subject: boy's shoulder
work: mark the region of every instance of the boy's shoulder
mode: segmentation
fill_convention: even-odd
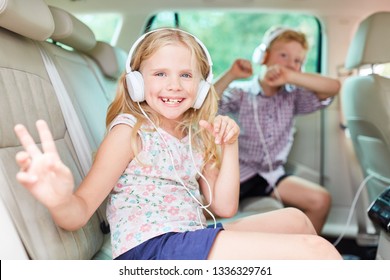
[[[253,78],[249,80],[242,80],[234,81],[228,86],[232,89],[239,89],[247,93],[257,94],[261,89],[260,85],[257,78]]]

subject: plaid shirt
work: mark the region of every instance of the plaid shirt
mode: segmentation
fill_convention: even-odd
[[[257,174],[265,178],[271,186],[275,185],[276,181],[285,173],[284,166],[293,143],[293,124],[294,116],[300,114],[307,114],[323,108],[329,105],[334,98],[329,98],[321,102],[313,92],[306,89],[292,86],[285,86],[275,95],[271,97],[267,97],[260,94],[262,90],[257,77],[251,81],[231,83],[222,96],[219,102],[219,113],[233,117],[238,123],[241,130],[239,138],[240,181],[243,182]],[[263,134],[264,141],[260,140]],[[263,141],[266,146],[266,150],[262,143]],[[257,128],[260,127],[261,131]]]

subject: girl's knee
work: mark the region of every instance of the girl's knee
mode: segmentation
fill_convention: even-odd
[[[297,232],[300,232],[304,234],[316,234],[315,228],[310,220],[304,212],[296,208],[292,207],[289,207],[285,209],[287,210],[289,214],[289,219],[293,220],[294,221],[294,225],[296,228]]]
[[[321,259],[342,259],[342,258],[340,254],[334,246],[329,241],[322,237],[318,236],[305,236],[304,239],[307,247],[307,251],[320,258]]]
[[[286,207],[285,209],[293,219],[298,220],[303,220],[307,219],[307,217],[305,213],[301,210],[297,208],[293,207]]]

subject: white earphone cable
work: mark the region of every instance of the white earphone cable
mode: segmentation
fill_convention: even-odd
[[[350,208],[349,214],[344,228],[342,232],[337,239],[333,244],[336,247],[342,239],[344,236],[348,227],[351,222],[354,210],[361,192],[371,178],[376,177],[373,175],[368,175],[361,183],[356,193]],[[260,139],[265,150],[266,156],[270,171],[271,173],[273,170],[270,155],[266,145],[265,139],[260,126],[258,118],[257,109],[257,103],[256,96],[254,96],[253,104],[254,112],[255,124],[257,129],[259,133]],[[282,204],[283,206],[283,203],[277,191],[276,187],[272,185],[273,190],[274,188],[275,195]]]
[[[163,141],[167,148],[167,152],[170,158],[176,176],[180,183],[187,192],[197,203],[200,207],[201,208],[208,212],[213,219],[214,223],[214,228],[216,228],[216,220],[214,216],[211,211],[207,209],[211,204],[212,200],[212,195],[211,188],[208,181],[207,180],[196,167],[195,161],[193,157],[191,139],[191,126],[189,129],[189,136],[188,134],[189,141],[190,155],[196,171],[206,183],[208,187],[210,196],[209,201],[209,202],[206,206],[201,203],[192,193],[190,189],[189,190],[180,177],[175,167],[173,156],[170,150],[169,151],[169,146],[168,144],[160,132],[158,128],[154,123],[149,117],[137,101],[138,106],[143,114],[153,126],[160,137]],[[203,223],[201,219],[201,214],[198,206],[198,216],[201,226],[204,227]]]
[[[273,171],[272,163],[269,151],[263,134],[258,117],[257,97],[253,95],[253,98],[254,119],[257,131],[258,131],[260,140],[264,149],[266,156],[267,163],[269,168],[269,172],[272,173]],[[274,192],[275,196],[279,201],[283,206],[283,202],[278,192],[276,187],[272,184],[271,186]]]
[[[338,244],[344,236],[349,225],[351,221],[353,214],[354,209],[361,192],[366,185],[369,180],[375,176],[371,175],[368,175],[361,183],[356,193],[352,203],[351,206],[347,220],[347,221],[344,228],[342,232],[337,239],[333,244],[335,246],[339,245]]]
[[[192,132],[191,125],[189,128],[189,132],[188,136],[189,140],[189,146],[191,158],[196,171],[200,177],[204,180],[207,185],[210,196],[209,198],[209,202],[208,204],[204,206],[201,203],[201,208],[203,208],[212,218],[214,222],[214,228],[216,228],[216,219],[215,217],[210,210],[206,209],[212,204],[212,196],[211,187],[208,181],[205,177],[198,169],[196,166],[196,164],[193,155],[191,140],[192,139],[192,135],[191,130]]]

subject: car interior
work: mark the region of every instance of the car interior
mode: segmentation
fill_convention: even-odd
[[[294,145],[289,158],[288,167],[291,172],[323,185],[332,195],[332,209],[321,235],[333,242],[345,259],[360,260],[390,260],[390,254],[390,158],[390,74],[386,75],[386,64],[390,62],[390,39],[386,35],[390,20],[390,6],[382,1],[343,1],[298,1],[294,0],[272,1],[253,0],[243,1],[204,0],[200,1],[143,1],[137,4],[133,1],[41,0],[0,0],[0,220],[2,231],[0,242],[0,260],[112,260],[109,229],[105,216],[105,203],[100,207],[84,227],[76,231],[66,231],[56,225],[48,212],[15,178],[19,169],[14,155],[23,148],[14,132],[14,125],[23,123],[31,133],[37,144],[40,140],[34,124],[39,119],[46,120],[53,134],[56,146],[62,160],[71,170],[77,186],[89,170],[91,157],[105,136],[106,130],[105,122],[107,109],[114,97],[118,79],[123,73],[129,48],[138,37],[151,28],[151,20],[162,11],[222,11],[307,13],[318,18],[320,39],[316,41],[319,60],[312,70],[338,78],[342,83],[342,90],[331,106],[320,112],[297,118]],[[122,14],[121,30],[116,32],[116,44],[97,37],[96,32],[78,15],[110,12]],[[276,199],[268,197],[248,199],[241,204],[238,213],[228,220],[282,208],[282,204]]]
[[[385,190],[390,182],[386,168],[390,159],[389,148],[388,112],[387,103],[388,105],[389,78],[374,73],[366,76],[357,76],[351,77],[345,81],[342,95],[343,101],[343,109],[353,145],[360,165],[365,178],[365,183],[367,187],[366,197],[361,196],[361,202],[356,210],[358,223],[359,228],[367,228],[367,210],[372,202]],[[389,24],[390,16],[390,12],[379,12],[369,16],[361,22],[349,49],[345,64],[346,67],[351,69],[365,65],[372,65],[385,63],[390,60],[390,56],[386,50],[389,42],[382,39],[383,28]],[[381,41],[381,47],[373,42]],[[385,253],[380,251],[378,257]],[[385,238],[384,234],[381,238]]]

